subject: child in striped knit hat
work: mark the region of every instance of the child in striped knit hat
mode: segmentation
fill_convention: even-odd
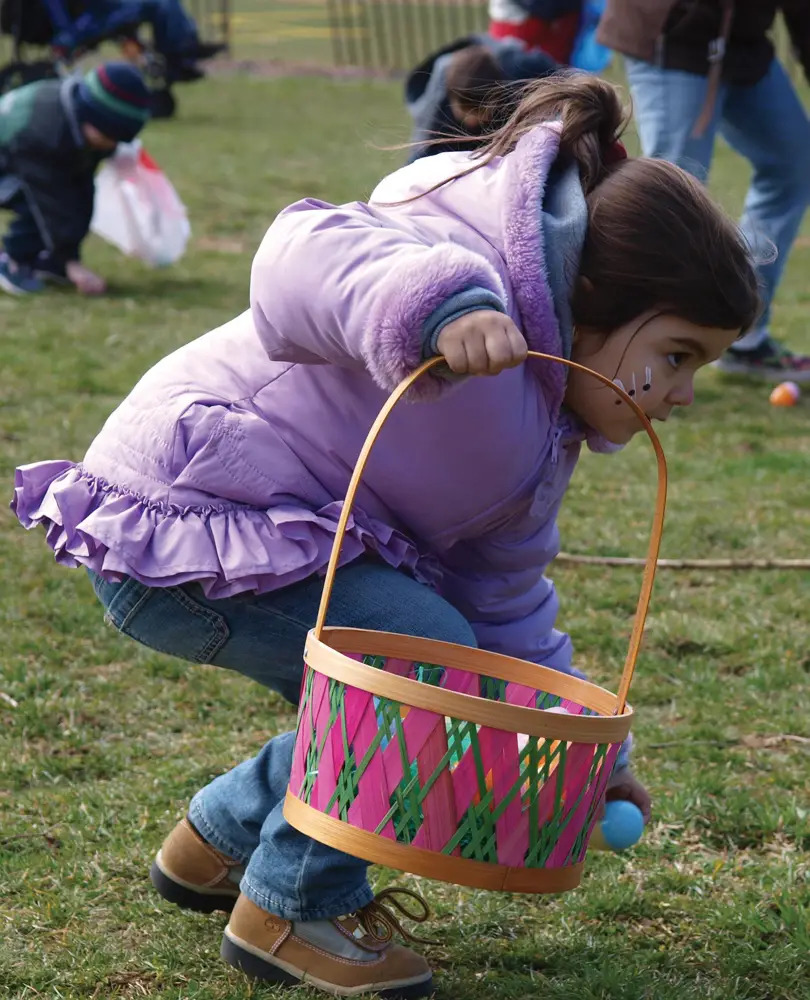
[[[104,280],[80,263],[80,247],[90,228],[94,201],[94,174],[100,162],[114,152],[119,142],[133,141],[149,118],[150,94],[139,71],[128,63],[105,63],[81,78],[39,81],[10,92],[0,100],[0,205],[15,214],[4,236],[0,264],[0,288],[12,294],[23,295],[41,291],[48,280],[72,284],[83,294],[101,294],[107,289]]]

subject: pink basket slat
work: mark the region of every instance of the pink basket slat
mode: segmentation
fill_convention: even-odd
[[[423,847],[430,850],[441,851],[456,831],[456,825],[453,819],[454,786],[448,769],[444,768],[434,783],[427,792],[422,802],[423,823],[413,842],[414,846]],[[425,713],[431,715],[434,721],[433,729],[423,744],[417,759],[420,786],[424,786],[448,750],[447,737],[444,717],[431,713]],[[457,849],[452,853],[458,853]]]
[[[349,808],[348,813],[349,822],[364,829],[376,829],[384,818],[389,809],[389,792],[382,754],[378,745],[371,757],[360,781],[360,793]],[[356,759],[358,764],[364,759],[369,749],[377,737],[379,730],[376,711],[372,701],[367,707],[355,731],[354,744]],[[389,822],[389,836],[395,837],[393,825]]]

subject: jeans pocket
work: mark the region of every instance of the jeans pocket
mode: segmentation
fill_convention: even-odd
[[[152,588],[130,578],[122,584],[107,605],[105,618],[121,633],[152,649],[198,663],[207,663],[218,653],[229,637],[230,631],[224,615],[194,600],[183,587]]]

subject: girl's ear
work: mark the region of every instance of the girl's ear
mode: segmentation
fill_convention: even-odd
[[[603,348],[608,338],[608,332],[589,327],[580,326],[574,328],[573,347],[580,358],[591,357]]]
[[[590,296],[594,290],[594,286],[591,280],[584,275],[579,275],[576,280],[575,296],[578,297],[582,296],[585,297]]]

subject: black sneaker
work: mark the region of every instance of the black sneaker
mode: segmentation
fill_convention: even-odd
[[[778,383],[788,379],[799,383],[810,382],[810,356],[797,354],[784,347],[771,337],[767,337],[758,347],[752,350],[743,350],[731,347],[713,365],[720,371],[727,374],[745,376],[763,381]]]
[[[170,58],[166,60],[166,82],[170,85],[174,83],[186,83],[195,82],[205,77],[205,71],[197,64],[196,60],[184,57],[182,58]]]
[[[35,278],[44,284],[52,284],[66,287],[72,285],[72,283],[66,274],[63,267],[59,267],[53,264],[47,259],[37,261],[32,270]]]
[[[226,43],[211,43],[197,42],[187,49],[183,50],[182,55],[185,57],[201,61],[210,59],[223,52],[227,49]]]
[[[44,285],[35,275],[31,266],[16,263],[7,254],[3,253],[0,256],[0,289],[14,295],[25,295],[42,292]]]

